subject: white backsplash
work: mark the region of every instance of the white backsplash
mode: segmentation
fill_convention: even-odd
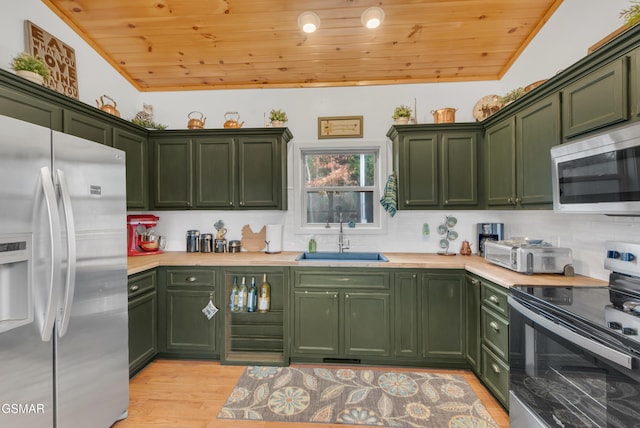
[[[349,228],[345,229],[345,238],[350,240],[350,251],[411,252],[435,253],[440,250],[437,227],[448,213],[459,219],[455,229],[460,236],[451,244],[451,251],[459,252],[462,240],[468,240],[472,245],[473,253],[477,252],[476,223],[494,222],[505,223],[505,238],[524,237],[544,240],[558,246],[568,247],[573,250],[574,266],[577,273],[605,280],[609,277],[603,265],[606,240],[640,241],[640,217],[612,217],[601,215],[581,215],[559,214],[546,210],[484,211],[398,211],[395,217],[388,219],[386,234],[350,235]],[[247,223],[257,233],[262,226],[269,224],[283,224],[283,251],[306,251],[310,234],[293,234],[293,211],[284,211],[159,211],[153,213],[161,217],[156,232],[167,237],[167,250],[184,252],[186,245],[185,234],[188,229],[196,229],[203,233],[215,233],[213,225],[217,220],[223,220],[228,231],[227,240],[241,239],[241,229]],[[318,251],[336,251],[338,238],[336,229],[334,234],[316,235]],[[429,224],[430,236],[425,239],[422,235],[423,223]]]

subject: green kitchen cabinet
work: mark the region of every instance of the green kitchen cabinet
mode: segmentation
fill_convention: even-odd
[[[156,137],[152,142],[152,181],[153,185],[151,193],[152,197],[152,208],[179,209],[193,208],[193,147],[191,141],[188,137]]]
[[[132,210],[144,210],[148,209],[148,200],[149,196],[148,181],[148,160],[147,135],[145,131],[141,131],[137,132],[125,130],[114,126],[113,131],[114,137],[113,146],[118,149],[123,150],[126,154],[126,180],[127,202],[127,209]]]
[[[570,139],[581,134],[623,121],[628,119],[628,58],[623,56],[594,71],[590,71],[587,75],[567,85],[561,90],[562,102],[562,130],[564,139]]]
[[[480,127],[474,124],[460,124],[453,126],[431,125],[394,126],[387,134],[393,141],[393,165],[398,177],[398,209],[435,209],[448,207],[471,208],[478,206],[478,139]]]
[[[159,131],[151,134],[152,157],[153,207],[160,209],[273,209],[283,210],[287,208],[287,155],[286,144],[292,136],[286,127],[272,129],[222,130]]]
[[[394,353],[395,357],[414,359],[420,355],[420,336],[421,332],[419,318],[419,279],[417,271],[403,271],[405,270],[394,273],[394,286],[393,290],[394,304]]]
[[[313,268],[309,269],[299,268],[292,271],[294,289],[292,306],[291,331],[292,336],[291,353],[292,358],[307,361],[322,361],[328,358],[356,360],[387,357],[392,355],[390,271],[364,271],[352,268],[322,269]]]
[[[526,208],[550,208],[552,201],[551,170],[550,148],[562,142],[560,135],[560,102],[558,94],[554,94],[522,109],[513,116],[487,128],[484,141],[486,161],[486,193],[487,205],[491,207]]]
[[[219,312],[210,319],[203,314],[202,310],[210,301],[217,306],[215,280],[217,272],[215,268],[177,267],[160,268],[159,279],[159,346],[161,355],[178,356],[214,359],[219,357],[217,342],[217,321],[220,316]]]
[[[130,276],[128,282],[128,315],[129,337],[129,370],[131,376],[142,368],[155,357],[158,351],[157,328],[158,321],[156,271],[153,270]]]
[[[431,360],[460,361],[465,361],[465,312],[464,307],[465,286],[464,275],[460,273],[449,274],[428,272],[422,274],[421,301],[422,347],[424,357]]]
[[[293,333],[292,344],[292,354],[301,356],[308,355],[319,355],[327,357],[337,357],[340,353],[339,291],[333,291],[296,290],[293,295],[293,312],[292,329]]]
[[[481,293],[480,280],[468,274],[465,279],[466,284],[465,307],[466,316],[465,321],[466,341],[465,345],[466,351],[466,360],[476,374],[481,373],[481,344],[482,340],[481,331],[481,309],[480,297]]]
[[[72,135],[105,145],[113,146],[113,129],[112,125],[101,118],[79,112],[72,110],[65,110],[63,113],[63,132]]]
[[[220,269],[219,279],[225,290],[222,295],[221,304],[224,315],[224,333],[220,336],[224,338],[224,348],[220,349],[221,353],[221,362],[225,364],[260,364],[283,365],[288,362],[288,332],[285,320],[285,315],[288,311],[288,288],[289,272],[288,268],[278,267],[225,267]],[[270,309],[267,313],[253,312],[230,312],[230,301],[231,289],[235,280],[240,285],[244,277],[247,287],[251,285],[251,279],[254,278],[258,289],[262,283],[265,273],[271,289],[271,298]]]
[[[630,119],[637,120],[640,118],[640,48],[639,48],[632,51],[629,55],[629,101]]]
[[[37,97],[30,93],[12,87],[0,86],[0,115],[3,115],[38,125],[58,131],[62,131],[62,120],[63,108],[53,103]]]

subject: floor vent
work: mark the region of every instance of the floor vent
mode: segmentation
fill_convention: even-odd
[[[336,364],[359,364],[361,363],[360,359],[337,358],[336,358],[323,358],[323,363]]]

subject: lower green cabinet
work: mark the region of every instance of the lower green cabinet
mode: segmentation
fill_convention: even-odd
[[[418,277],[417,272],[411,271],[395,272],[393,293],[394,301],[394,356],[398,358],[403,358],[414,359],[418,357],[420,352],[420,336],[421,332],[419,320]]]
[[[478,375],[481,371],[481,346],[480,299],[481,292],[480,287],[480,280],[471,276],[466,276],[466,285],[465,306],[466,318],[465,322],[466,326],[466,359],[473,371]]]
[[[390,275],[388,271],[364,272],[359,269],[346,268],[342,269],[295,269],[292,274],[294,287],[291,332],[292,336],[291,351],[292,358],[313,361],[320,361],[330,359],[346,359],[350,360],[375,359],[379,357],[388,357],[392,355],[392,337]]]
[[[128,282],[129,352],[129,369],[130,375],[134,374],[142,368],[156,356],[158,350],[157,341],[157,305],[156,272],[153,270],[130,276]]]
[[[185,268],[171,267],[159,269],[159,287],[160,291],[159,308],[160,317],[159,328],[160,353],[177,356],[205,358],[218,358],[216,323],[219,314],[214,315],[210,320],[203,314],[202,309],[211,301],[216,304],[216,289],[215,284],[216,268]]]

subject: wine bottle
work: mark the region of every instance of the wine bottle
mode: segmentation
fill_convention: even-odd
[[[231,288],[230,299],[230,308],[231,312],[238,312],[239,310],[239,305],[238,307],[239,299],[239,289],[237,283],[237,277],[234,276],[232,290]]]
[[[239,289],[238,299],[238,303],[239,311],[246,311],[247,309],[247,296],[248,292],[246,284],[245,277],[242,277],[241,285]]]
[[[258,291],[256,286],[255,277],[252,277],[250,286],[248,291],[247,304],[247,312],[254,312],[256,311],[257,301],[257,293]]]
[[[271,291],[271,287],[267,280],[267,275],[266,272],[263,276],[263,281],[261,285],[259,290],[258,305],[258,312],[264,313],[270,311],[271,300],[270,295]]]

